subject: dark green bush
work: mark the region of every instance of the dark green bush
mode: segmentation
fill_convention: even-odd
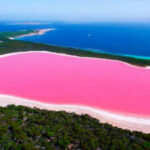
[[[146,134],[138,132],[131,132],[127,130],[123,130],[112,126],[111,125],[99,123],[98,120],[94,119],[87,115],[76,115],[75,113],[59,112],[49,111],[45,110],[33,109],[27,107],[11,105],[7,107],[0,107],[0,149],[9,150],[36,150],[40,149],[40,150],[44,149],[61,150],[69,149],[76,150],[109,150],[150,150],[150,134]]]

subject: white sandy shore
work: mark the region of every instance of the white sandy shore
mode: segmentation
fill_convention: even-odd
[[[149,71],[150,67],[150,66],[142,67],[143,66],[138,66],[127,63],[123,61],[110,59],[103,58],[89,57],[84,56],[86,57],[82,56],[81,58],[80,56],[72,55],[62,53],[50,52],[45,50],[37,51],[39,50],[35,51],[30,50],[32,51],[22,52],[15,52],[6,54],[0,55],[0,58],[4,58],[9,56],[13,56],[22,54],[35,53],[42,53],[51,54],[63,56],[70,57],[80,58],[85,59],[90,59],[103,60],[115,62],[121,63],[133,68],[144,69],[148,69]]]
[[[44,29],[34,30],[33,33],[25,34],[19,36],[13,37],[9,37],[9,39],[14,40],[16,38],[28,37],[29,36],[42,35],[46,33],[46,32],[53,31],[56,29],[54,28],[47,28],[49,29]]]
[[[4,95],[0,95],[0,106],[2,106],[4,107],[11,104],[15,104],[16,106],[20,105],[27,106],[32,108],[35,107],[41,109],[51,110],[56,111],[60,111],[73,112],[80,115],[83,114],[87,114],[97,119],[101,122],[103,123],[107,123],[112,124],[112,125],[123,129],[127,129],[133,131],[140,131],[146,133],[150,133],[150,119],[136,118],[137,117],[124,116],[119,114],[111,113],[106,111],[88,107],[84,106],[70,105],[62,105],[48,104],[22,98],[11,96]]]

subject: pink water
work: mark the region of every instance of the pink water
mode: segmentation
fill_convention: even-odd
[[[98,108],[110,111],[130,114],[150,117],[150,70],[146,69],[138,68],[129,66],[121,62],[114,61],[108,60],[94,59],[71,57],[54,54],[41,53],[35,52],[37,53],[31,53],[21,54],[0,58],[0,94],[4,94],[22,97],[31,99],[43,102],[57,104],[69,104],[84,105]]]

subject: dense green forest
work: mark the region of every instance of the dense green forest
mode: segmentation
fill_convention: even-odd
[[[45,110],[41,110],[36,108],[31,108],[20,106],[10,105],[6,107],[0,107],[0,149],[3,150],[64,150],[150,150],[150,134],[145,134],[138,132],[131,132],[127,130],[123,130],[116,127],[112,127],[111,125],[100,123],[95,119],[87,115],[77,115],[74,113],[69,113],[61,111],[59,112]]]
[[[16,52],[33,51],[42,51],[42,50],[59,53],[63,53],[71,55],[74,55],[82,57],[88,57],[103,58],[116,60],[120,60],[131,64],[142,66],[149,66],[150,64],[150,59],[135,58],[131,57],[115,55],[107,54],[106,53],[92,52],[87,50],[83,50],[70,48],[54,46],[37,43],[28,42],[16,40],[11,40],[7,38],[10,37],[14,37],[20,35],[29,33],[33,32],[33,30],[29,30],[29,31],[3,32],[0,33],[0,54],[4,54]]]

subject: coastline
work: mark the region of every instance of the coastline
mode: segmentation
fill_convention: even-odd
[[[102,60],[111,61],[124,64],[125,65],[129,67],[140,69],[145,69],[147,70],[148,69],[149,71],[150,67],[150,66],[146,66],[142,67],[144,66],[133,65],[129,63],[119,60],[109,59],[103,58],[89,57],[84,56],[80,57],[82,56],[71,55],[63,53],[52,52],[44,50],[38,51],[39,50],[35,51],[29,50],[30,51],[20,52],[16,52],[4,54],[0,55],[0,58],[4,58],[9,56],[13,56],[22,54],[35,53],[40,53],[51,54],[63,56],[70,57],[72,57],[86,59]]]
[[[89,107],[85,106],[71,105],[58,105],[46,103],[42,103],[37,101],[13,96],[4,95],[0,95],[0,106],[5,107],[5,106],[13,104],[17,106],[18,105],[26,106],[32,108],[36,107],[36,108],[49,110],[54,111],[65,111],[70,113],[73,112],[79,115],[86,114],[87,114],[92,117],[97,119],[98,120],[102,123],[107,123],[112,125],[112,126],[124,129],[127,129],[131,131],[138,131],[146,133],[150,133],[150,119],[139,118],[122,115],[114,113],[112,113],[102,110]]]
[[[48,28],[46,29],[37,29],[33,30],[33,32],[25,34],[24,34],[17,36],[12,37],[14,36],[7,37],[9,38],[7,39],[14,40],[18,38],[28,37],[33,36],[43,35],[47,32],[57,30],[54,28]],[[107,58],[103,57],[105,58],[101,57],[103,58],[99,57],[101,58],[97,57],[93,57],[93,58],[97,58],[105,60],[107,59],[107,60],[111,59],[109,60],[114,60],[118,61],[117,60],[125,63],[129,65],[134,66],[144,67],[149,69],[149,65],[144,64],[142,65],[134,63],[133,64],[127,61],[121,60],[122,59],[113,58],[109,58],[105,57]],[[149,60],[150,58],[142,57],[138,56],[124,55],[119,55],[111,53],[105,53],[104,51],[104,55],[105,54],[111,55],[115,57],[115,56],[118,57],[116,56],[121,57],[127,57],[132,59],[132,58],[134,59],[138,58],[136,59],[141,59],[142,61]],[[65,54],[67,55],[76,56],[75,54]],[[98,53],[97,51],[92,51],[90,52],[94,52]],[[18,39],[18,41],[22,41],[20,40]],[[90,58],[88,57],[84,56],[87,58]],[[79,57],[78,55],[77,57]]]
[[[54,28],[47,28],[49,29],[44,29],[34,30],[33,33],[25,34],[19,36],[13,37],[9,37],[10,40],[13,40],[17,38],[21,38],[26,37],[38,35],[43,35],[48,32],[50,31],[54,31],[56,29]]]

